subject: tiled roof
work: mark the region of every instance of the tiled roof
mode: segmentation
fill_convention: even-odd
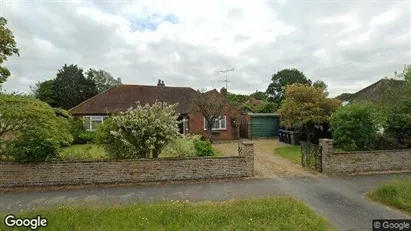
[[[152,104],[157,100],[161,102],[165,102],[171,104],[178,103],[176,110],[179,113],[187,113],[190,101],[192,97],[196,92],[194,89],[186,87],[151,86],[139,85],[118,85],[87,100],[69,110],[72,115],[89,115],[93,114],[97,115],[115,111],[124,111],[136,105],[137,100],[142,104]]]

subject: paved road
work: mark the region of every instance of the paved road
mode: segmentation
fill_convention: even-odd
[[[363,194],[375,187],[380,183],[394,179],[407,177],[411,179],[411,174],[391,174],[387,175],[379,175],[344,177],[326,177],[322,176],[316,177],[305,176],[289,177],[280,177],[268,179],[256,179],[219,182],[209,182],[185,184],[108,188],[78,189],[42,192],[12,192],[0,194],[0,212],[6,213],[24,210],[58,206],[63,204],[70,205],[113,205],[142,202],[150,202],[164,200],[217,201],[240,198],[270,196],[287,194],[304,201],[320,214],[328,219],[330,223],[340,230],[371,230],[371,220],[379,218],[410,218],[403,214],[381,205],[366,200]]]

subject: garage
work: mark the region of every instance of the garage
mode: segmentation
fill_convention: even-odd
[[[251,132],[251,138],[270,138],[278,136],[279,127],[280,119],[278,114],[266,113],[249,113],[250,118]]]

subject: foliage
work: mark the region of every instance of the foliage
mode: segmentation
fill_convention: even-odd
[[[284,100],[278,111],[280,115],[281,126],[288,128],[297,129],[306,134],[308,140],[310,141],[316,125],[321,125],[329,122],[331,114],[342,104],[339,100],[327,98],[325,93],[322,89],[298,83],[286,87]]]
[[[349,101],[353,94],[351,93],[343,93],[341,94],[336,97],[335,98],[342,101]]]
[[[379,128],[381,118],[379,116],[374,105],[367,103],[358,103],[356,104],[351,104],[340,108],[332,115],[331,122],[331,126],[333,134],[333,137],[336,147],[340,148],[347,151],[366,150],[371,150],[377,137],[377,132]]]
[[[127,111],[114,116],[105,121],[97,130],[97,142],[104,146],[109,155],[116,159],[133,158],[157,158],[165,146],[173,139],[179,135],[177,123],[177,115],[175,111],[176,105],[167,105],[166,103],[156,102],[151,105],[146,104],[143,107],[138,101],[136,107]]]
[[[33,91],[34,96],[42,101],[47,103],[51,106],[53,107],[57,107],[58,105],[57,101],[56,100],[56,90],[54,85],[55,81],[53,80],[47,80],[43,82],[39,82],[33,87],[31,87],[32,93]]]
[[[119,78],[114,78],[109,72],[102,70],[97,70],[90,68],[86,73],[87,79],[93,81],[95,84],[98,91],[98,93],[100,93],[111,88],[120,84],[121,84],[121,79]]]
[[[252,93],[251,92],[250,97],[256,98],[254,99],[266,101],[267,100],[267,96],[266,92],[258,91]]]
[[[13,95],[0,94],[0,138],[7,135],[7,133],[13,133],[20,132],[24,130],[46,129],[48,134],[59,142],[62,146],[68,145],[72,142],[72,138],[69,132],[69,125],[68,120],[60,116],[56,116],[56,111],[47,104],[39,100],[27,96]]]
[[[83,121],[80,119],[76,119],[78,118],[70,120],[70,132],[73,138],[73,144],[82,144],[87,143],[81,139],[80,136],[82,133],[86,132],[84,128]]]
[[[372,150],[390,150],[401,149],[405,148],[405,145],[400,144],[396,138],[387,134],[377,134],[373,144]]]
[[[369,193],[368,197],[372,200],[380,202],[388,206],[404,211],[409,214],[411,214],[411,179],[405,179],[403,180],[398,180],[382,184],[375,190]]]
[[[388,113],[386,124],[387,122],[386,128],[386,132],[396,138],[398,142],[405,143],[405,141],[411,139],[411,99],[407,98],[396,103],[392,105]]]
[[[266,93],[270,101],[274,102],[279,103],[284,99],[285,91],[285,87],[292,84],[297,83],[311,85],[311,80],[307,79],[303,72],[300,71],[296,69],[284,69],[272,75],[271,81],[272,81],[269,85],[266,91]]]
[[[3,139],[3,143],[6,151],[11,152],[6,155],[13,156],[23,161],[28,160],[43,160],[55,157],[54,147],[69,146],[73,140],[69,131],[70,127],[66,118],[62,116],[57,116],[59,110],[56,111],[47,104],[39,100],[27,96],[17,95],[10,95],[0,94],[0,139]],[[35,155],[39,153],[39,156],[25,157],[27,155]],[[45,153],[41,154],[39,150],[44,150]],[[38,147],[35,146],[37,141]]]
[[[214,91],[204,92],[199,91],[192,97],[190,105],[190,112],[202,114],[205,119],[207,123],[206,129],[208,138],[211,142],[212,138],[212,128],[214,121],[221,119],[225,115],[232,109],[230,105],[228,100],[215,90]]]
[[[79,138],[80,142],[88,144],[93,143],[95,143],[95,138],[96,140],[95,133],[96,132],[90,131],[86,131],[84,132],[83,132],[79,134]]]
[[[227,98],[230,102],[232,105],[236,107],[241,105],[245,103],[250,97],[248,95],[236,94],[228,92],[228,94]]]
[[[83,74],[83,70],[76,65],[64,65],[58,72],[54,81],[54,86],[56,98],[56,106],[65,109],[69,109],[94,96],[98,93],[95,83],[91,80],[85,78]]]
[[[8,57],[13,55],[14,54],[20,55],[19,54],[19,49],[17,48],[14,36],[11,30],[6,27],[7,23],[7,21],[4,17],[0,17],[0,85],[5,82],[10,75],[11,73],[6,67],[2,66],[3,62],[7,61]]]
[[[194,143],[194,145],[196,152],[198,156],[212,156],[215,154],[214,151],[213,147],[210,141],[206,140],[204,141],[200,140],[196,140]]]
[[[195,142],[200,140],[202,136],[196,135],[184,135],[182,136],[174,139],[170,141],[168,145],[165,147],[160,155],[162,157],[193,157],[197,156],[197,152],[194,144]]]
[[[41,162],[52,160],[57,158],[60,145],[59,141],[50,136],[44,129],[39,129],[35,130],[26,130],[22,132],[18,139],[10,141],[6,143],[5,154],[6,156],[11,157],[14,161],[22,163]]]
[[[237,199],[220,202],[204,202],[196,203],[185,201],[167,201],[159,203],[128,204],[116,206],[95,206],[47,208],[42,210],[26,211],[16,214],[17,217],[35,217],[39,214],[48,219],[48,230],[86,230],[90,231],[105,230],[225,230],[241,230],[245,231],[258,230],[275,230],[324,231],[332,229],[325,219],[319,216],[309,207],[302,202],[290,197],[274,197],[270,198]],[[5,230],[9,229],[1,222],[0,229]]]

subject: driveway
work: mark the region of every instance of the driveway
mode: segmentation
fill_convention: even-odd
[[[320,177],[321,175],[316,172],[306,169],[286,159],[280,157],[274,154],[274,149],[282,145],[277,139],[260,139],[258,140],[251,140],[254,144],[255,160],[255,176],[258,178],[273,178],[286,177],[301,176]],[[226,156],[238,155],[237,151],[238,147],[238,143],[225,143],[223,144],[215,144],[214,147],[221,153]]]

